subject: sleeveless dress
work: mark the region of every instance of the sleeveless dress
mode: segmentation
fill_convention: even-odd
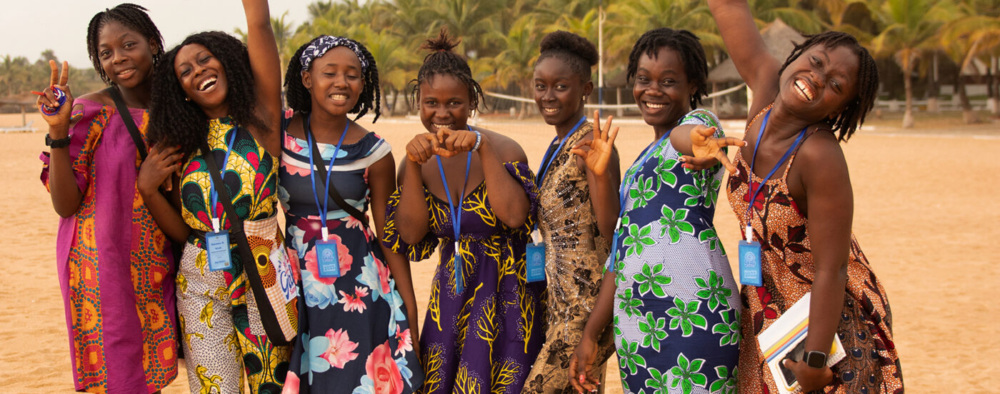
[[[741,323],[744,340],[741,346],[740,365],[740,393],[777,392],[775,381],[765,362],[756,337],[812,288],[815,271],[808,232],[808,221],[799,211],[789,192],[786,178],[798,152],[793,152],[781,177],[768,180],[754,202],[750,220],[756,240],[761,244],[763,287],[742,285],[741,297],[745,310]],[[836,331],[848,356],[832,367],[835,379],[823,391],[841,393],[903,393],[901,368],[892,333],[892,317],[885,291],[860,248],[856,238],[852,235],[847,270],[848,277],[842,318]],[[754,174],[740,152],[734,162],[740,174],[729,178],[728,198],[742,229],[746,226],[746,213],[749,203],[750,175],[756,188],[762,179]]]
[[[405,254],[412,262],[429,258],[440,240],[443,246],[440,251],[441,258],[431,286],[431,297],[420,338],[421,360],[426,377],[421,393],[520,393],[544,340],[543,282],[525,283],[525,249],[537,207],[537,190],[534,184],[534,176],[524,162],[504,163],[505,168],[522,186],[530,201],[529,220],[519,228],[509,228],[497,218],[491,207],[484,181],[475,187],[464,200],[461,209],[462,237],[459,241],[463,265],[464,290],[457,294],[454,279],[454,240],[448,202],[439,199],[424,188],[423,192],[430,210],[430,230],[422,241],[414,245],[405,245],[397,231],[395,217],[400,195],[399,189],[389,198],[383,243],[398,253]]]
[[[77,99],[74,116],[81,116],[70,131],[71,142],[68,148],[76,183],[83,197],[75,215],[59,219],[56,249],[60,285],[63,295],[75,390],[93,392],[154,392],[163,388],[176,378],[178,349],[175,308],[174,260],[170,242],[154,221],[135,186],[140,160],[134,143],[115,106],[102,104],[85,99]],[[140,109],[129,109],[143,137],[148,126],[148,111]],[[41,158],[44,164],[40,180],[49,188],[49,157],[46,152]]]
[[[683,168],[678,160],[680,156],[668,139],[656,146],[648,161],[637,160],[626,172],[624,180],[635,179],[630,188],[622,192],[626,197],[618,244],[609,261],[617,275],[613,325],[623,388],[626,393],[655,392],[702,393],[734,390],[737,382],[740,310],[735,282],[726,255],[712,223],[723,172],[721,165],[695,172]],[[717,128],[716,138],[723,136],[718,120],[709,111],[695,110],[685,115],[680,124],[701,124]]]
[[[524,392],[533,393],[575,393],[568,380],[567,370],[572,355],[581,338],[588,318],[596,302],[604,272],[603,265],[608,257],[611,239],[599,235],[586,172],[577,166],[577,156],[569,152],[574,145],[591,133],[594,125],[586,121],[576,132],[567,139],[561,151],[551,153],[555,155],[539,188],[538,226],[546,246],[546,266],[547,298],[545,343],[528,377]],[[614,351],[613,334],[607,329],[598,343],[598,357],[593,373],[603,381],[607,359]],[[553,144],[549,151],[554,150],[559,144]],[[603,392],[603,384],[598,391]]]
[[[230,238],[231,268],[211,272],[207,261],[204,233],[212,231],[211,217],[223,212],[222,204],[218,202],[210,214],[210,176],[205,162],[206,156],[199,150],[191,155],[183,167],[181,180],[182,218],[193,230],[187,241],[177,277],[178,301],[189,384],[191,391],[231,393],[243,392],[245,370],[251,393],[279,393],[286,375],[290,350],[289,346],[274,346],[263,332],[254,332],[251,322],[255,309],[240,254],[236,248],[236,239]],[[264,228],[277,236],[277,161],[260,145],[246,129],[237,126],[228,118],[209,120],[208,145],[213,151],[207,156],[216,161],[224,174],[222,179],[232,198],[232,204],[249,234],[252,228]],[[228,162],[222,164],[232,133],[237,133]],[[222,229],[230,229],[231,224],[223,213]],[[258,239],[253,239],[250,246],[256,251]],[[266,244],[266,250],[281,246]]]
[[[309,173],[316,168],[309,161],[310,143],[286,133],[283,137],[283,148],[280,170],[279,198],[286,213],[286,242],[289,258],[301,274],[299,313],[299,333],[293,351],[284,392],[317,393],[411,393],[422,384],[423,374],[413,347],[406,310],[375,234],[369,226],[350,215],[330,199],[327,220],[331,240],[337,240],[341,276],[337,278],[320,278],[316,257],[316,242],[322,239],[320,218]],[[331,171],[330,180],[344,200],[362,212],[367,212],[370,189],[367,180],[369,166],[392,153],[389,144],[374,133],[368,133],[356,143],[342,145]],[[313,161],[328,166],[336,145],[318,143],[322,158]],[[323,202],[325,181],[316,171],[316,190]]]

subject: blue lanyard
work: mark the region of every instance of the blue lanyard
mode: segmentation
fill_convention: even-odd
[[[612,257],[617,249],[620,236],[621,219],[626,209],[625,203],[629,189],[638,177],[640,171],[650,157],[663,142],[668,138],[672,131],[672,127],[659,139],[651,145],[646,148],[640,155],[635,172],[632,177],[627,178],[620,187],[619,193],[620,209],[614,233],[613,242],[611,246]]]
[[[748,207],[746,213],[746,218],[747,230],[745,235],[747,243],[751,241],[750,218],[750,214],[757,196],[762,191],[763,187],[781,165],[791,154],[801,142],[803,139],[808,127],[802,129],[792,146],[788,149],[766,176],[762,180],[756,189],[754,189],[752,179],[755,160],[758,149],[768,121],[771,110],[768,111],[762,121],[759,131],[750,165],[748,177],[751,191]]]
[[[218,200],[218,194],[214,186],[213,177],[209,176],[210,188],[210,202],[209,213],[212,219],[213,229],[214,232],[218,232],[222,228],[221,219],[221,212],[217,218],[213,212]],[[229,158],[232,151],[236,136],[238,134],[239,128],[234,125],[232,135],[228,143],[223,165],[221,167],[221,178],[224,178],[225,173]],[[210,152],[204,152],[204,160],[214,160]]]
[[[468,181],[471,165],[472,151],[467,153],[467,159],[465,177],[462,190],[458,200],[458,205],[453,204],[453,201],[444,171],[440,156],[436,156],[440,174],[448,201],[449,205],[449,211],[452,220],[454,241],[454,256],[453,260],[455,267],[454,267],[456,291],[461,292],[463,287],[461,275],[459,242],[461,231],[461,212]],[[469,127],[470,132],[472,127]]]
[[[333,171],[333,166],[347,133],[350,121],[346,121],[345,127],[332,155],[327,173],[325,185],[324,201],[322,207],[320,205],[318,192],[316,188],[315,173],[312,169],[313,165],[325,165],[322,161],[322,157],[319,164],[315,164],[312,153],[314,143],[308,116],[307,116],[304,132],[311,148],[307,149],[310,167],[310,178],[313,191],[313,195],[322,224],[322,234],[324,242],[328,239],[327,214],[328,210],[329,196],[330,176]]]
[[[567,140],[574,134],[585,121],[587,117],[583,116],[576,124],[566,136],[565,135],[554,152],[552,151],[543,158],[542,163],[537,172],[536,180],[536,185],[540,188],[542,187],[544,178],[551,164],[562,149]],[[555,136],[549,146],[551,147],[555,143],[559,136]]]

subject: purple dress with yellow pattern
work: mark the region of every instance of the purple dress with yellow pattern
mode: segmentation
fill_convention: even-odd
[[[440,251],[441,259],[431,285],[431,297],[420,338],[421,357],[425,378],[422,393],[469,393],[474,392],[519,393],[544,342],[545,318],[543,307],[545,282],[525,283],[525,249],[537,209],[537,191],[532,173],[524,162],[505,163],[505,168],[522,186],[530,201],[529,221],[517,228],[509,228],[496,217],[489,202],[485,182],[481,183],[465,198],[461,208],[462,235],[459,242],[463,265],[464,290],[456,293],[453,264],[455,250],[448,202],[435,197],[425,187],[423,191],[430,210],[430,230],[422,241],[414,245],[405,245],[397,231],[395,217],[400,195],[398,190],[389,198],[383,243],[399,253],[406,254],[412,262],[429,258],[440,240],[442,244]]]

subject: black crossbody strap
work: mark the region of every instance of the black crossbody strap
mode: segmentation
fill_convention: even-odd
[[[328,187],[329,195],[336,204],[347,213],[354,217],[366,226],[368,222],[364,214],[352,205],[346,202],[338,192],[333,181]],[[312,152],[312,156],[318,160],[319,164],[309,163],[311,166],[315,167],[320,178],[325,181],[327,178],[327,169],[318,147],[318,144],[314,136],[309,138],[312,142],[311,146]],[[302,116],[304,133],[312,134],[311,129],[307,121],[307,115]]]
[[[144,142],[142,136],[127,107],[122,96],[117,87],[111,87],[110,92],[118,111],[135,144],[142,161],[146,159],[148,155],[148,151]]]
[[[225,213],[231,224],[230,233],[235,239],[239,253],[244,261],[243,269],[246,274],[258,307],[262,316],[277,316],[269,300],[261,277],[256,267],[257,262],[248,243],[241,218],[236,213],[231,201],[231,197],[224,185],[219,167],[215,160],[212,150],[207,144],[207,140],[203,140],[201,146],[202,156],[213,180],[213,184]],[[284,335],[281,328],[275,319],[262,319],[261,320],[269,340],[278,345],[285,345],[289,343],[284,340]],[[248,269],[246,264],[255,264],[252,268]]]

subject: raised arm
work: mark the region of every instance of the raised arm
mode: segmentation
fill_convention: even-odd
[[[422,174],[422,167],[428,160],[434,156],[434,149],[437,145],[437,139],[433,134],[421,133],[414,137],[406,146],[407,157],[400,165],[399,175],[397,180],[400,190],[400,196],[396,216],[396,225],[400,236],[405,243],[412,245],[419,243],[429,231],[430,211],[425,198]]]
[[[508,227],[515,228],[522,226],[528,219],[530,207],[530,201],[521,184],[505,167],[504,163],[511,162],[520,162],[527,165],[527,158],[521,147],[514,141],[495,133],[487,131],[482,133],[482,141],[478,151],[480,156],[489,201],[498,219]]]
[[[778,71],[781,65],[779,61],[769,54],[762,37],[755,23],[747,0],[709,0],[708,3],[712,14],[718,26],[724,42],[737,70],[750,89],[754,91],[755,98],[769,95],[773,97],[777,90]]]
[[[61,217],[69,217],[76,213],[82,200],[83,193],[79,188],[72,168],[73,160],[69,153],[69,146],[50,148],[49,175],[48,184],[52,203],[55,210]],[[64,61],[60,72],[55,61],[50,59],[49,64],[51,69],[50,86],[38,93],[37,106],[59,107],[58,112],[50,116],[42,116],[49,126],[49,137],[53,140],[62,140],[68,137],[71,126],[75,123],[70,119],[74,100],[68,86],[69,72],[68,63]],[[53,86],[63,90],[66,95],[66,102],[59,106],[53,91]]]
[[[250,130],[254,137],[272,156],[277,157],[281,154],[280,128],[281,116],[281,74],[279,53],[270,21],[268,2],[264,0],[242,0],[247,20],[248,31],[247,38],[247,46],[254,79],[257,101],[255,109],[257,116],[267,125],[268,130]]]

